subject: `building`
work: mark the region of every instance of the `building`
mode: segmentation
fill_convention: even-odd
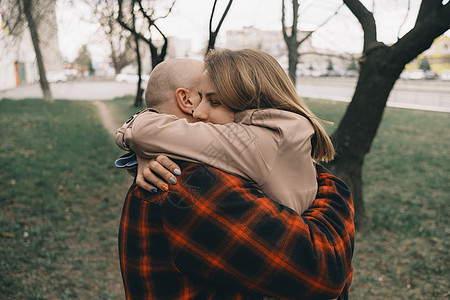
[[[282,66],[286,69],[288,68],[288,53],[286,44],[281,30],[262,30],[251,26],[238,30],[226,31],[226,38],[225,47],[234,50],[248,48],[261,50],[275,57]],[[315,49],[312,43],[312,36],[301,43],[298,50],[300,54],[297,70],[299,75],[313,70],[325,74],[330,65],[333,65],[334,70],[341,72],[345,71],[353,58],[353,55],[338,55],[332,51]],[[298,40],[302,39],[312,32],[309,31],[298,31]]]
[[[226,47],[233,50],[248,48],[260,50],[265,52],[277,58],[287,54],[286,45],[284,41],[283,36],[281,31],[273,31],[263,30],[250,26],[249,27],[245,27],[240,30],[231,30],[226,32]]]
[[[450,71],[450,37],[445,35],[441,35],[440,37],[436,38],[430,48],[421,54],[404,68],[408,71],[411,71],[419,69],[421,64],[425,58],[428,62],[431,70],[437,74],[441,74],[445,71]]]
[[[180,58],[185,58],[190,57],[191,53],[191,40],[187,39],[183,39],[176,37],[168,37],[167,59]]]
[[[26,84],[31,84],[37,82],[39,78],[36,59],[35,51],[33,46],[29,29],[24,26],[24,29],[13,33],[10,23],[11,19],[15,17],[9,15],[11,11],[3,2],[0,6],[0,15],[2,27],[0,31],[0,62],[0,90],[11,88]],[[37,28],[40,40],[40,45],[46,72],[59,71],[63,70],[63,61],[58,47],[57,28],[55,6],[55,1],[49,0],[40,3],[40,8],[45,7],[45,11],[40,9],[35,16]]]

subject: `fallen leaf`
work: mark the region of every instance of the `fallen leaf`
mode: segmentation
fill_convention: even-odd
[[[6,232],[1,233],[1,236],[4,237],[11,238],[15,238],[15,234]]]

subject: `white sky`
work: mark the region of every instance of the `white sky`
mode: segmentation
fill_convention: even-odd
[[[94,61],[103,61],[109,54],[108,48],[104,46],[98,26],[90,22],[90,8],[80,0],[74,1],[75,6],[71,7],[66,0],[58,0],[57,5],[58,31],[60,47],[63,56],[69,60],[73,60],[76,56],[80,47],[84,44],[88,44]],[[200,50],[205,47],[208,33],[209,18],[214,0],[177,0],[171,14],[165,19],[161,19],[157,23],[166,36],[177,36],[181,38],[191,39],[193,50]],[[230,10],[219,33],[218,40],[222,40],[227,30],[251,26],[271,30],[281,30],[281,0],[234,0]],[[314,33],[312,41],[314,46],[321,49],[329,49],[339,52],[362,52],[362,31],[359,24],[347,7],[343,6],[337,15],[326,25]],[[406,15],[408,0],[376,0],[374,8],[379,40],[388,44],[396,41],[399,28]],[[337,0],[316,1],[312,0],[301,0],[299,30],[314,30],[338,8],[342,2]],[[405,33],[413,26],[421,0],[411,0],[411,10],[401,33]],[[220,16],[228,0],[219,0],[217,8]],[[371,11],[373,1],[363,1]]]

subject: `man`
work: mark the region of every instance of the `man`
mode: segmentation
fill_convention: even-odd
[[[122,274],[127,299],[261,299],[265,296],[287,299],[347,299],[352,275],[351,261],[353,252],[354,227],[353,220],[353,205],[349,191],[345,184],[321,167],[317,166],[319,190],[314,205],[301,216],[293,211],[266,198],[249,182],[206,165],[177,161],[183,171],[176,185],[171,186],[170,191],[151,193],[139,187],[136,183],[151,190],[143,175],[152,180],[152,175],[145,166],[148,162],[140,159],[137,179],[130,188],[124,204],[119,234],[119,248]],[[199,101],[197,93],[203,63],[192,60],[171,60],[159,64],[151,74],[146,93],[146,103],[149,108],[160,113],[167,113],[195,122],[190,114]],[[117,141],[119,146],[128,147],[120,137]],[[133,119],[121,130],[132,127]]]

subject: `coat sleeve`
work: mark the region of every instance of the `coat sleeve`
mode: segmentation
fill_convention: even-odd
[[[259,127],[235,123],[217,124],[200,122],[194,123],[189,123],[184,119],[179,119],[172,115],[162,114],[147,111],[134,119],[130,125],[120,127],[116,136],[116,142],[120,148],[133,150],[139,157],[152,158],[162,153],[173,159],[179,159],[192,162],[200,162],[243,177],[258,183],[269,173],[272,162],[268,157],[276,155],[278,139],[275,132]],[[270,146],[264,154],[257,148],[256,138],[260,139],[263,135],[267,137],[266,142]]]
[[[318,165],[318,193],[312,207],[300,216],[293,210],[273,202],[257,192],[250,184],[244,183],[214,169],[193,173],[190,177],[190,182],[208,182],[200,189],[179,185],[163,204],[163,221],[171,246],[174,264],[182,273],[202,278],[213,283],[284,299],[316,299],[347,298],[352,276],[352,259],[354,244],[353,202],[347,185]]]

